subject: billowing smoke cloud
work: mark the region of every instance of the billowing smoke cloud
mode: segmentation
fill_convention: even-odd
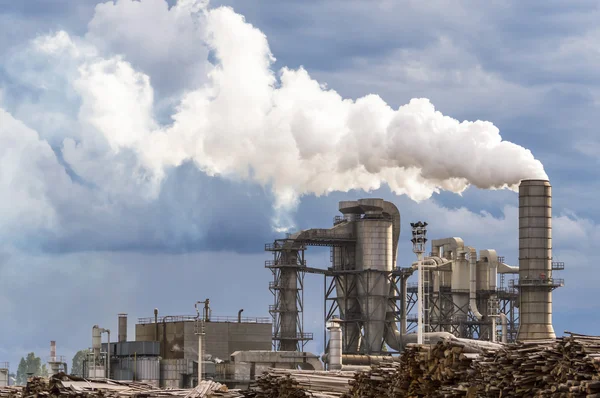
[[[39,93],[35,102],[1,96],[12,115],[0,108],[0,118],[14,127],[0,126],[0,137],[21,142],[19,148],[36,151],[36,158],[54,157],[49,142],[61,158],[47,161],[63,185],[67,174],[82,180],[76,187],[77,191],[91,185],[103,195],[94,195],[97,209],[102,209],[102,198],[134,207],[138,201],[149,202],[159,196],[167,171],[191,161],[206,175],[248,180],[272,189],[278,209],[292,208],[302,195],[359,189],[370,191],[386,183],[394,192],[421,201],[442,189],[459,193],[471,185],[487,189],[514,188],[522,178],[546,178],[542,164],[526,149],[502,139],[497,128],[490,121],[461,122],[437,112],[428,99],[415,99],[395,110],[374,94],[356,100],[346,99],[312,79],[306,70],[284,68],[277,73],[271,69],[274,61],[265,35],[229,8],[210,9],[206,1],[181,0],[170,10],[165,0],[120,0],[99,5],[85,37],[74,37],[63,31],[35,39],[29,48],[12,55],[3,68]],[[27,200],[43,201],[44,227],[61,221],[45,190],[43,176],[33,173],[41,183],[18,194],[23,195],[35,188],[37,194]],[[0,149],[0,162],[11,158]],[[25,137],[15,136],[25,130]]]

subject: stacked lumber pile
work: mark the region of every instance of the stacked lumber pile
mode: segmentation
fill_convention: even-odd
[[[44,393],[43,396],[49,389],[49,382],[48,378],[40,377],[31,377],[28,381],[26,386],[22,394],[26,397],[32,396],[36,396],[37,394]]]
[[[22,397],[23,387],[19,386],[2,386],[4,387],[0,387],[0,398],[20,398]]]
[[[499,352],[494,356],[486,355],[482,360],[475,363],[474,367],[477,371],[477,378],[478,396],[487,397],[600,397],[600,337],[587,336],[566,332],[569,336],[557,340],[536,342],[526,342],[510,346]]]
[[[30,379],[25,388],[9,387],[0,389],[0,398],[57,398],[61,397],[78,398],[117,398],[121,397],[142,398],[208,398],[212,397],[233,398],[240,398],[244,396],[236,390],[229,391],[225,385],[212,381],[203,381],[196,387],[192,389],[174,389],[166,390],[156,388],[148,384],[137,382],[130,383],[107,380],[89,380],[81,378],[68,376],[62,373],[53,376],[48,379],[37,377]]]
[[[551,397],[564,398],[579,397],[600,398],[600,338],[569,333],[567,337],[546,341],[524,342],[495,349],[491,347],[481,347],[477,353],[469,344],[463,346],[457,340],[440,342],[429,351],[422,347],[408,347],[400,358],[400,363],[383,363],[373,367],[370,371],[355,376],[351,390],[343,397],[494,397]]]
[[[337,371],[333,372],[317,371],[304,371],[281,369],[269,369],[269,371],[260,376],[252,386],[250,392],[245,394],[245,397],[254,398],[290,398],[313,397],[327,398],[340,397],[350,389],[350,382],[353,378],[356,372],[349,372]]]
[[[427,347],[409,346],[401,355],[399,363],[385,362],[373,367],[371,371],[356,375],[351,391],[344,397],[411,397],[415,396],[438,397],[463,397],[475,390],[467,383],[476,372],[472,367],[472,361],[485,352],[485,348],[476,348],[458,341],[439,341],[431,350]]]

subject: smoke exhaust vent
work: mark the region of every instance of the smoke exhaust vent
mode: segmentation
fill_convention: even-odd
[[[552,275],[552,229],[551,225],[552,211],[551,183],[547,180],[522,180],[519,189],[519,278],[520,300],[520,324],[517,337],[519,341],[550,339],[556,338],[552,323],[552,290],[556,287]]]

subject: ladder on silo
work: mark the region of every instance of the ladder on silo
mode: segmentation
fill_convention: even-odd
[[[425,268],[424,264],[422,267],[423,299],[422,297],[423,313],[423,346],[428,346],[431,344],[429,335],[431,331],[430,322],[430,316],[431,306],[430,299],[431,283],[430,285],[431,272]]]

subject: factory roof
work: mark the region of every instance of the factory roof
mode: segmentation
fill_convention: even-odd
[[[273,322],[271,317],[242,317],[240,318],[236,316],[212,316],[205,322],[211,322],[215,323],[220,322],[239,323],[237,322],[246,323],[257,323],[265,324]],[[175,316],[165,316],[157,318],[158,323],[163,323],[197,321],[197,315],[177,315]],[[155,317],[146,317],[144,318],[138,318],[138,324],[150,324],[155,323]]]

